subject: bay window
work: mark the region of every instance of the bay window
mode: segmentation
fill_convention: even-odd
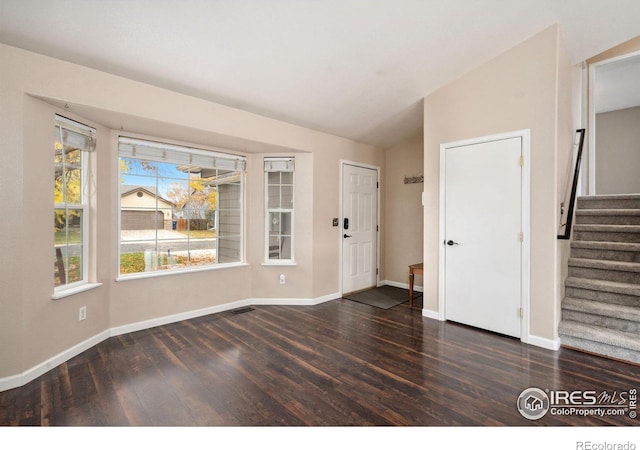
[[[120,193],[120,275],[193,269],[223,264],[240,263],[243,257],[243,210],[242,203],[244,186],[245,158],[234,155],[120,136],[119,141]]]

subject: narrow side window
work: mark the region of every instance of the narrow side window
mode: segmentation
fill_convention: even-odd
[[[273,263],[294,262],[294,175],[295,163],[294,158],[265,158],[264,162],[265,180],[265,241],[266,245],[265,252],[265,261]]]
[[[90,154],[95,148],[95,129],[61,116],[55,116],[54,163],[54,287],[56,291],[88,282],[89,216],[89,196],[88,192],[89,180],[89,162]]]

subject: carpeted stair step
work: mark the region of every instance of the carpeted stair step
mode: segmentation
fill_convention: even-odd
[[[640,263],[640,243],[607,242],[589,241],[571,241],[571,257],[575,258],[594,259],[598,259],[612,261],[619,261]]]
[[[627,242],[636,243],[640,243],[640,225],[605,225],[583,224],[574,226],[574,240],[587,241]]]
[[[576,211],[576,224],[594,224],[627,225],[640,225],[640,209],[585,209]]]
[[[610,345],[590,340],[567,335],[560,336],[561,346],[584,351],[620,360],[628,361],[633,363],[640,364],[640,352]]]
[[[607,195],[589,196],[577,197],[577,209],[581,210],[588,209],[640,209],[640,195],[634,194],[628,195]]]
[[[640,364],[640,195],[614,195],[578,197],[570,256],[568,263],[568,277],[565,282],[565,296],[561,306],[562,316],[558,330],[562,346],[599,354]]]
[[[614,304],[630,306],[640,306],[640,286],[636,284],[578,278],[568,277],[565,282],[565,293],[566,297],[577,298]]]
[[[560,322],[559,329],[560,340],[562,345],[573,347],[611,357],[624,359],[635,362],[640,362],[640,340],[637,334],[614,330],[568,320]]]
[[[611,304],[581,299],[565,298],[562,303],[562,321],[566,320],[584,323],[605,328],[613,329],[629,333],[640,334],[640,307],[635,307]]]
[[[627,283],[640,284],[640,263],[612,261],[608,261],[595,259],[570,258],[568,262],[569,267],[568,274],[569,277],[611,281]]]

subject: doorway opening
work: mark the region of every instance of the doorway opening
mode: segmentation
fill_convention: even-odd
[[[341,267],[340,272],[342,295],[364,290],[377,286],[379,279],[379,179],[380,171],[378,167],[353,162],[341,161],[341,199],[340,240]]]
[[[518,338],[526,342],[529,331],[529,152],[530,133],[528,129],[514,132],[443,144],[440,153],[440,212],[439,293],[439,319],[454,321]]]

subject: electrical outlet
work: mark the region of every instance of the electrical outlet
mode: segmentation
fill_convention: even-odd
[[[285,276],[284,274],[280,274],[279,279],[280,284],[283,284],[283,286],[286,282]]]
[[[83,306],[79,308],[79,313],[78,320],[81,321],[86,319],[87,317],[87,307],[85,306]]]

